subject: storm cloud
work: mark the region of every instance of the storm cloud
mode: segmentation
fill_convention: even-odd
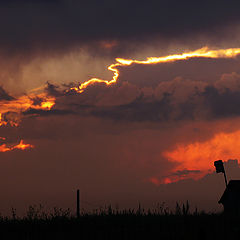
[[[238,117],[240,113],[239,107],[240,103],[240,75],[234,73],[228,74],[223,74],[220,79],[212,83],[191,80],[178,77],[170,81],[162,81],[154,88],[147,88],[124,82],[120,82],[111,86],[107,86],[104,84],[98,84],[89,87],[81,94],[72,91],[68,92],[65,90],[60,91],[61,87],[58,87],[52,84],[48,84],[46,90],[48,94],[56,97],[56,102],[54,107],[50,111],[46,110],[27,110],[24,114],[29,114],[33,113],[41,115],[62,114],[73,114],[81,116],[93,116],[99,118],[104,118],[116,121],[140,121],[158,122],[171,121],[194,120],[211,120],[225,118]]]
[[[222,38],[226,38],[222,31],[229,27],[238,24],[240,19],[238,11],[240,6],[238,2],[234,1],[215,1],[208,1],[194,2],[189,0],[179,1],[175,0],[171,1],[156,1],[152,0],[148,1],[139,0],[125,1],[112,1],[108,0],[100,1],[94,0],[90,1],[58,0],[29,0],[19,1],[16,0],[12,1],[0,1],[0,29],[1,33],[0,46],[1,51],[6,51],[6,53],[39,51],[40,50],[45,52],[62,51],[78,47],[90,46],[89,51],[93,48],[96,55],[98,53],[97,48],[103,54],[101,47],[105,49],[114,49],[114,54],[128,51],[135,48],[137,43],[143,45],[148,42],[154,43],[153,38],[157,41],[172,41],[190,38],[204,34],[215,39],[218,37]]]

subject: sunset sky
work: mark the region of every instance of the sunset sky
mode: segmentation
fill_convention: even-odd
[[[167,1],[141,0],[122,1],[98,0],[81,1],[75,0],[2,0],[0,4],[0,202],[0,212],[8,213],[12,206],[20,213],[31,204],[43,204],[47,206],[69,207],[74,210],[76,188],[80,189],[82,208],[91,209],[108,204],[122,208],[136,207],[140,201],[144,207],[153,207],[162,202],[171,207],[178,201],[183,202],[189,200],[190,206],[209,211],[222,209],[218,202],[225,188],[223,175],[215,173],[213,162],[219,159],[224,160],[228,179],[240,179],[240,170],[237,160],[240,154],[240,4],[236,1],[209,1],[171,0]]]

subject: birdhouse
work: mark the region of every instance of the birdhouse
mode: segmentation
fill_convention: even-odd
[[[226,214],[235,215],[240,215],[240,180],[230,180],[221,198],[218,203],[221,204],[223,204],[224,210],[224,211]]]

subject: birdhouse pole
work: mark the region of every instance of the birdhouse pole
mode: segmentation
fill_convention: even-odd
[[[216,173],[218,173],[222,172],[224,175],[225,183],[227,188],[227,179],[224,167],[223,162],[222,160],[218,160],[214,162],[214,165],[216,169]]]
[[[225,171],[225,168],[224,170],[223,174],[224,172],[224,177],[226,186],[227,188],[227,179]]]

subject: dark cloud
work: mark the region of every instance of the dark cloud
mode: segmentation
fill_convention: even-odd
[[[48,54],[55,49],[59,51],[75,47],[91,46],[88,50],[90,51],[96,45],[105,49],[101,54],[106,53],[114,46],[114,40],[117,44],[114,48],[115,54],[125,48],[128,44],[127,51],[136,46],[136,42],[145,42],[152,41],[153,38],[160,40],[170,40],[174,42],[176,38],[189,38],[201,34],[205,34],[211,37],[227,38],[222,34],[221,30],[232,24],[238,23],[240,19],[238,11],[240,4],[236,1],[202,1],[198,3],[189,0],[179,1],[175,0],[169,1],[142,1],[137,0],[127,1],[109,1],[111,0],[98,1],[50,0],[33,1],[29,0],[18,1],[0,1],[0,28],[1,34],[0,47],[8,52],[21,51],[28,52],[36,49],[47,50]],[[97,54],[96,47],[92,52]],[[130,39],[134,44],[129,44]]]
[[[210,84],[203,81],[196,81],[180,78],[176,78],[170,81],[166,81],[160,82],[156,88],[142,88],[132,84],[120,81],[116,84],[109,86],[102,84],[96,84],[89,87],[81,94],[77,93],[73,90],[68,92],[66,87],[61,89],[56,85],[48,84],[45,90],[50,95],[56,97],[56,103],[51,110],[39,110],[29,109],[23,114],[28,115],[34,114],[44,116],[70,114],[82,116],[93,116],[98,118],[111,119],[115,121],[134,121],[139,122],[146,121],[155,122],[208,119],[215,119],[239,116],[240,112],[239,108],[240,102],[240,75],[234,73],[230,74],[225,74],[217,81]],[[36,103],[40,104],[42,100],[37,98]]]
[[[91,114],[98,117],[108,118],[116,120],[125,121],[164,121],[170,119],[171,114],[173,110],[170,104],[169,98],[169,94],[166,93],[161,101],[153,101],[149,102],[145,100],[142,96],[140,96],[135,100],[129,104],[111,107],[100,107],[96,108],[91,111]]]
[[[123,105],[115,106],[89,106],[87,109],[89,114],[97,117],[113,119],[119,121],[160,121],[158,122],[167,121],[191,120],[202,119],[216,119],[226,117],[240,116],[239,103],[240,105],[240,91],[234,92],[228,89],[221,92],[214,86],[207,86],[202,93],[197,87],[186,98],[184,102],[175,100],[174,93],[163,92],[161,100],[153,99],[146,99],[142,94],[132,102]]]
[[[204,99],[204,105],[210,109],[210,114],[214,117],[218,118],[223,117],[227,117],[238,116],[240,115],[240,111],[239,107],[240,103],[240,91],[231,91],[230,89],[226,88],[223,92],[219,92],[216,88],[212,86],[208,86],[202,94],[202,95]]]
[[[15,99],[11,96],[0,86],[0,102],[1,100],[5,100],[9,101]]]
[[[32,100],[33,104],[33,105],[38,106],[40,106],[43,101],[45,100],[40,97],[36,96],[36,97],[29,98]]]
[[[75,83],[58,85],[47,82],[45,91],[48,95],[56,98],[55,104],[51,110],[39,110],[29,109],[23,113],[26,116],[35,115],[39,116],[62,115],[67,114],[78,115],[84,117],[90,116],[117,121],[131,121],[141,122],[145,121],[154,122],[159,122],[189,120],[205,120],[239,116],[240,114],[239,106],[240,102],[240,73],[233,70],[237,69],[239,58],[233,59],[204,59],[199,58],[195,59],[173,63],[148,66],[150,68],[145,75],[145,80],[140,83],[137,81],[142,72],[135,71],[135,75],[125,76],[121,74],[128,69],[120,69],[120,76],[117,83],[109,86],[103,83],[97,83],[89,86],[80,94],[69,88],[79,86]],[[44,99],[40,97],[32,98],[34,105],[40,105]],[[205,66],[213,66],[212,72],[210,67],[206,70]],[[153,71],[152,75],[149,74],[155,69],[160,69],[159,72]],[[4,90],[3,90],[3,97],[8,98]],[[207,71],[201,74],[202,67]],[[196,77],[192,69],[192,68],[196,70]],[[170,70],[169,77],[166,70]],[[223,72],[226,65],[226,73]],[[178,71],[183,68],[185,71]],[[163,75],[160,74],[163,69]],[[177,77],[179,73],[181,77]],[[188,67],[191,70],[187,71]]]
[[[45,91],[46,91],[48,95],[56,97],[63,95],[63,93],[59,90],[59,86],[57,86],[48,82],[47,81],[47,86],[45,87]],[[68,85],[67,87],[69,87]]]
[[[232,59],[209,59],[197,58],[171,63],[144,66],[136,65],[124,68],[119,68],[120,76],[117,83],[108,86],[103,83],[98,83],[88,86],[81,95],[74,90],[69,91],[70,87],[75,87],[79,85],[75,84],[59,85],[48,83],[45,89],[47,94],[56,98],[56,103],[51,111],[35,111],[36,114],[47,116],[61,110],[61,113],[72,114],[83,116],[91,116],[118,121],[135,121],[139,122],[146,121],[155,122],[208,119],[215,119],[229,117],[239,116],[240,92],[240,75],[238,71],[239,57]],[[26,111],[26,114],[32,113],[33,111]],[[145,70],[138,73],[141,68]],[[128,76],[128,70],[131,72]],[[204,73],[201,72],[204,68]]]

